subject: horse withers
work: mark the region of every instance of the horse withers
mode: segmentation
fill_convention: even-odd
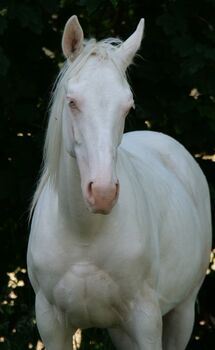
[[[193,328],[195,300],[208,266],[211,244],[211,226],[209,193],[206,179],[196,162],[183,146],[170,137],[158,132],[144,131],[123,134],[125,119],[130,109],[134,107],[133,95],[126,78],[126,70],[140,46],[143,34],[144,20],[140,21],[134,33],[124,43],[117,39],[109,39],[98,42],[94,40],[84,41],[82,29],[76,16],[72,16],[66,24],[62,41],[62,46],[66,61],[56,83],[45,142],[43,171],[34,198],[32,208],[33,215],[28,250],[28,273],[36,295],[36,318],[39,331],[47,350],[72,350],[72,335],[79,328],[99,327],[107,329],[117,349],[126,350],[184,350],[189,340]]]

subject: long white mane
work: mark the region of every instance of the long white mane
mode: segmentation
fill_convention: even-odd
[[[69,58],[64,64],[54,84],[54,85],[50,102],[50,111],[48,125],[45,140],[41,172],[36,191],[34,195],[30,211],[31,216],[40,194],[45,184],[46,184],[49,179],[55,187],[56,183],[59,166],[59,162],[61,150],[62,134],[62,122],[63,100],[64,99],[66,82],[73,76],[77,76],[91,55],[95,55],[104,60],[111,60],[114,65],[123,76],[126,74],[115,57],[114,52],[122,43],[121,39],[109,38],[98,42],[94,39],[86,41],[83,50],[73,62]]]

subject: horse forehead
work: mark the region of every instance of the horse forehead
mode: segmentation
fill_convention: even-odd
[[[94,56],[90,56],[87,61],[83,67],[82,72],[82,74],[88,75],[89,77],[94,78],[100,77],[117,80],[120,78],[120,71],[111,59],[103,59],[96,55]],[[92,75],[93,72],[93,77]]]
[[[130,90],[128,85],[121,79],[117,76],[113,74],[112,75],[112,71],[108,72],[109,71],[101,72],[98,71],[93,74],[91,81],[86,82],[88,89],[91,93],[91,95],[95,95],[97,99],[105,97],[110,98],[113,100],[118,99],[123,99],[124,95],[126,97]]]
[[[90,102],[95,101],[99,102],[101,100],[108,101],[113,103],[118,101],[120,104],[127,101],[131,100],[133,97],[132,93],[128,84],[124,84],[121,82],[110,79],[103,79],[103,77],[95,76],[89,80],[84,78],[77,81],[71,80],[68,84],[68,90],[67,88],[68,95],[76,96],[82,100],[82,96],[85,102],[90,100]]]
[[[69,89],[73,89],[75,87],[80,93],[83,89],[85,93],[87,90],[89,94],[90,93],[94,93],[94,91],[100,95],[107,93],[115,95],[116,91],[120,94],[126,93],[125,94],[130,92],[130,88],[128,83],[123,73],[122,74],[118,68],[111,62],[107,60],[100,60],[97,58],[93,58],[88,60],[88,61],[79,73],[79,75],[73,79],[70,80],[69,85]]]

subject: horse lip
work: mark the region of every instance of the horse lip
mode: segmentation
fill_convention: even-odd
[[[118,197],[117,197],[111,204],[109,207],[104,209],[105,208],[98,208],[94,205],[91,204],[93,203],[90,203],[86,200],[87,209],[93,214],[99,214],[106,215],[110,214],[110,213],[115,205]]]
[[[92,213],[97,214],[108,215],[110,212],[112,208],[110,210],[98,209],[92,209]]]
[[[93,206],[88,203],[87,202],[87,207],[89,211],[93,214],[97,214],[108,215],[111,211],[113,207],[115,204],[114,202],[114,204],[109,207],[111,208],[105,209],[97,208]]]

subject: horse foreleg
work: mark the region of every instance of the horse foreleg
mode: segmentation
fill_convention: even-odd
[[[36,294],[36,315],[37,325],[43,342],[47,350],[72,350],[72,336],[75,331],[70,329],[64,320],[61,316],[58,311],[55,310],[54,306],[49,303],[41,291]]]
[[[121,350],[138,350],[137,345],[133,339],[122,329],[116,328],[112,329],[109,329],[108,331],[112,341],[116,348],[116,349]]]
[[[118,350],[162,350],[162,318],[157,296],[152,289],[145,285],[143,294],[137,298],[132,302],[130,306],[129,315],[128,319],[123,322],[121,326],[120,330],[110,331],[111,336]],[[122,342],[120,342],[120,334],[121,336]]]
[[[195,296],[189,299],[181,304],[164,316],[163,321],[163,350],[185,350],[186,346],[188,343],[192,332],[194,321],[195,311],[194,313],[195,305]]]

